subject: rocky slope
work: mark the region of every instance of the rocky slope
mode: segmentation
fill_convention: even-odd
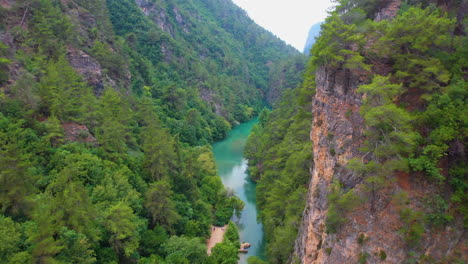
[[[363,95],[356,92],[359,86],[370,82],[371,74],[364,71],[347,69],[326,65],[318,68],[316,72],[316,94],[313,100],[313,114],[314,118],[310,138],[313,143],[314,167],[311,176],[306,208],[303,215],[303,220],[295,247],[295,259],[303,263],[402,263],[419,260],[425,263],[454,263],[456,259],[467,259],[465,243],[467,238],[464,229],[463,218],[456,214],[452,224],[438,229],[426,227],[418,247],[409,247],[402,235],[402,229],[406,227],[402,220],[401,210],[404,205],[415,211],[425,211],[425,197],[437,192],[450,193],[448,189],[439,185],[418,172],[395,172],[392,179],[374,193],[374,199],[367,199],[345,214],[348,220],[335,233],[327,232],[326,227],[327,213],[330,207],[329,197],[334,180],[338,182],[345,191],[353,190],[362,198],[370,195],[366,192],[362,175],[347,168],[352,158],[367,160],[366,153],[361,152],[367,127],[360,113],[360,109],[363,103]],[[373,18],[377,21],[395,17],[401,4],[399,0],[386,1]],[[383,60],[372,61],[372,72],[385,76],[392,71],[392,62]],[[458,159],[465,156],[465,149],[455,151],[457,143],[452,143],[450,153],[458,153],[447,158]],[[401,99],[407,100],[409,105],[414,104],[420,97],[408,94]],[[403,191],[409,195],[402,200],[397,197]],[[449,8],[455,8],[456,4],[451,2]],[[367,48],[373,44],[368,40]],[[457,6],[462,9],[467,7]]]

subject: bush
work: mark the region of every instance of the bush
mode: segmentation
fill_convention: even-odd
[[[405,240],[410,247],[413,247],[418,245],[423,234],[425,230],[423,223],[423,215],[420,211],[415,211],[409,208],[403,208],[400,213],[400,217],[403,223],[403,226],[401,230]]]
[[[327,233],[336,233],[341,224],[345,223],[348,220],[343,216],[353,209],[357,207],[361,203],[361,199],[351,190],[347,192],[343,192],[341,184],[335,181],[331,187],[331,192],[328,194],[327,199],[329,203],[329,208],[327,214],[327,218],[325,224]]]
[[[367,263],[367,259],[369,255],[367,252],[362,252],[359,254],[359,258],[358,262],[359,264],[363,264]]]
[[[369,237],[368,238],[365,234],[361,233],[358,238],[357,240],[358,244],[362,245],[366,242],[368,241]]]
[[[441,227],[445,226],[453,220],[453,216],[448,213],[449,203],[448,203],[439,195],[435,195],[437,196],[431,196],[427,201],[427,206],[431,211],[431,212],[427,214],[426,218],[429,223],[436,227]]]
[[[380,260],[386,260],[387,256],[386,252],[384,250],[380,250],[379,252]]]

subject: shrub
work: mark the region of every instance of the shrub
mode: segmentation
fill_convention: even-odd
[[[382,260],[386,260],[387,256],[386,252],[384,250],[380,250],[379,253],[380,259]]]
[[[358,244],[362,245],[366,242],[368,241],[369,237],[368,238],[365,234],[361,233],[358,238],[357,240]]]
[[[359,264],[363,264],[367,263],[367,259],[369,255],[367,252],[362,252],[359,254],[359,258],[358,262]]]
[[[345,223],[348,220],[343,216],[350,211],[355,208],[360,204],[360,198],[352,190],[345,192],[342,189],[342,185],[335,181],[331,187],[331,192],[328,194],[327,199],[329,203],[329,208],[327,214],[327,218],[325,224],[327,233],[336,233],[341,224]]]

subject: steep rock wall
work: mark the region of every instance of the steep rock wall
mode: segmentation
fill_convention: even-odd
[[[356,93],[358,86],[369,82],[370,73],[327,67],[320,67],[316,73],[316,94],[314,98],[312,111],[314,117],[310,138],[313,143],[314,163],[307,200],[307,205],[303,215],[303,219],[291,263],[362,263],[405,263],[411,256],[413,250],[405,241],[400,230],[404,227],[401,218],[401,205],[394,197],[403,190],[408,194],[408,203],[404,205],[415,211],[423,211],[426,205],[424,199],[434,193],[450,193],[442,186],[438,186],[419,173],[395,173],[382,189],[377,191],[374,199],[370,199],[369,191],[364,188],[363,177],[346,168],[352,158],[366,159],[366,154],[358,151],[364,141],[365,125],[359,112],[362,101],[362,95]],[[464,245],[467,239],[464,229],[462,217],[457,216],[452,225],[436,230],[427,227],[417,250],[420,254],[413,260],[438,261],[442,263],[452,263],[453,257],[466,260],[466,249]],[[363,200],[359,207],[346,214],[347,222],[334,234],[327,233],[325,226],[329,204],[327,198],[333,181],[339,181],[345,190],[354,189]],[[399,0],[387,1],[387,6],[378,11],[376,20],[390,19],[396,15],[400,4]],[[372,61],[372,71],[381,75],[387,75],[392,69],[388,61]],[[462,150],[455,151],[457,147],[453,145],[447,161],[458,159],[466,151]],[[418,95],[410,96],[405,99],[419,99]],[[451,152],[458,152],[453,156]]]
[[[374,201],[369,198],[370,194],[363,187],[363,178],[345,167],[351,158],[365,158],[365,154],[359,151],[365,130],[364,122],[358,111],[362,100],[361,95],[356,93],[357,87],[367,82],[367,76],[358,72],[322,67],[316,73],[317,91],[313,103],[314,120],[311,135],[314,152],[314,167],[310,184],[307,206],[303,216],[303,221],[295,247],[295,257],[302,263],[358,263],[360,258],[366,254],[367,263],[404,263],[412,249],[406,244],[400,231],[404,226],[400,217],[401,204],[393,198],[401,191],[407,192],[411,203],[407,205],[414,211],[424,210],[425,206],[424,198],[441,191],[442,186],[436,185],[425,177],[417,173],[396,173],[386,186],[377,192]],[[464,230],[462,217],[457,217],[452,225],[439,230],[427,229],[421,240],[418,251],[437,260],[450,262],[450,256],[463,254],[464,241],[467,239]],[[334,234],[327,234],[325,227],[326,216],[329,206],[327,196],[330,192],[329,188],[334,180],[339,181],[345,190],[355,189],[364,202],[357,208],[345,216],[349,220]],[[386,259],[382,260],[380,256],[381,252],[385,253]]]
[[[363,121],[359,114],[359,107],[361,103],[361,96],[356,93],[356,87],[366,81],[366,76],[360,76],[343,69],[334,69],[323,67],[318,70],[316,76],[316,95],[313,102],[314,121],[311,136],[314,152],[314,167],[309,188],[309,196],[301,230],[296,245],[296,254],[302,263],[326,263],[328,257],[325,253],[324,249],[331,246],[331,237],[325,233],[325,223],[327,208],[327,197],[328,189],[335,175],[349,188],[354,187],[360,180],[350,171],[343,167],[348,160],[359,153],[358,148],[362,140],[362,133]],[[336,261],[345,261],[347,256],[337,256]],[[344,243],[343,249],[350,250]]]

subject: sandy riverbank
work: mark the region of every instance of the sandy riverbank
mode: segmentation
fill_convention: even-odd
[[[222,242],[223,240],[223,238],[227,228],[227,225],[226,225],[222,227],[216,226],[211,226],[211,235],[209,240],[207,240],[207,254],[210,255],[211,253],[212,248],[218,243]]]

